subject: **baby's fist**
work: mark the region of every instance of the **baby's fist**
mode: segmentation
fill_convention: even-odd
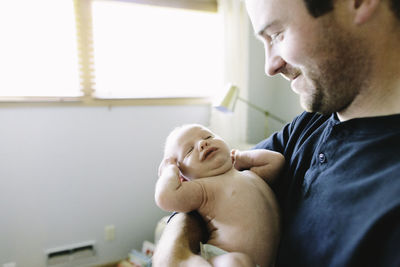
[[[164,170],[168,167],[172,166],[175,172],[179,173],[179,168],[178,170],[177,162],[176,158],[172,157],[167,157],[169,158],[164,158],[161,163],[158,170],[158,175],[161,176]]]

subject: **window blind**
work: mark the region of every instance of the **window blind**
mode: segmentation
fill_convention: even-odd
[[[74,0],[75,18],[77,36],[78,44],[78,49],[79,65],[80,77],[81,91],[85,97],[91,97],[94,91],[94,84],[93,53],[92,19],[91,2],[90,0],[81,1],[83,0]]]
[[[167,7],[181,8],[198,10],[214,12],[217,12],[217,0],[118,0],[116,1],[132,2],[142,4],[151,5],[155,5]]]

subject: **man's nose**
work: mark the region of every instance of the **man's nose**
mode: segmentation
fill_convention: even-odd
[[[268,49],[266,46],[265,51],[265,73],[269,76],[273,76],[280,73],[286,63],[273,49]]]

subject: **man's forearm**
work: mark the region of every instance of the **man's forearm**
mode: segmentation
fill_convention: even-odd
[[[184,262],[188,263],[197,256],[195,255],[199,250],[199,242],[206,242],[207,238],[207,232],[203,220],[197,212],[192,212],[188,214],[182,213],[175,215],[167,225],[157,245],[153,259],[153,266],[157,267],[166,266],[177,266]]]

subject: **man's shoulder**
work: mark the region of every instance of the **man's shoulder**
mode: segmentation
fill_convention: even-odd
[[[299,115],[300,116],[295,117],[291,123],[289,125],[292,132],[296,131],[301,132],[307,131],[309,129],[315,129],[328,122],[329,121],[333,121],[331,122],[338,121],[338,120],[335,114],[321,115],[323,114],[316,113],[304,112]]]
[[[293,121],[284,126],[284,128],[280,131],[276,132],[266,139],[257,144],[254,148],[257,149],[267,149],[277,151],[283,153],[287,144],[293,140],[298,140],[307,139],[307,135],[308,136],[323,128],[326,123],[330,120],[334,120],[335,119],[333,114],[327,115],[323,115],[316,113],[304,112],[299,115],[293,119]]]

